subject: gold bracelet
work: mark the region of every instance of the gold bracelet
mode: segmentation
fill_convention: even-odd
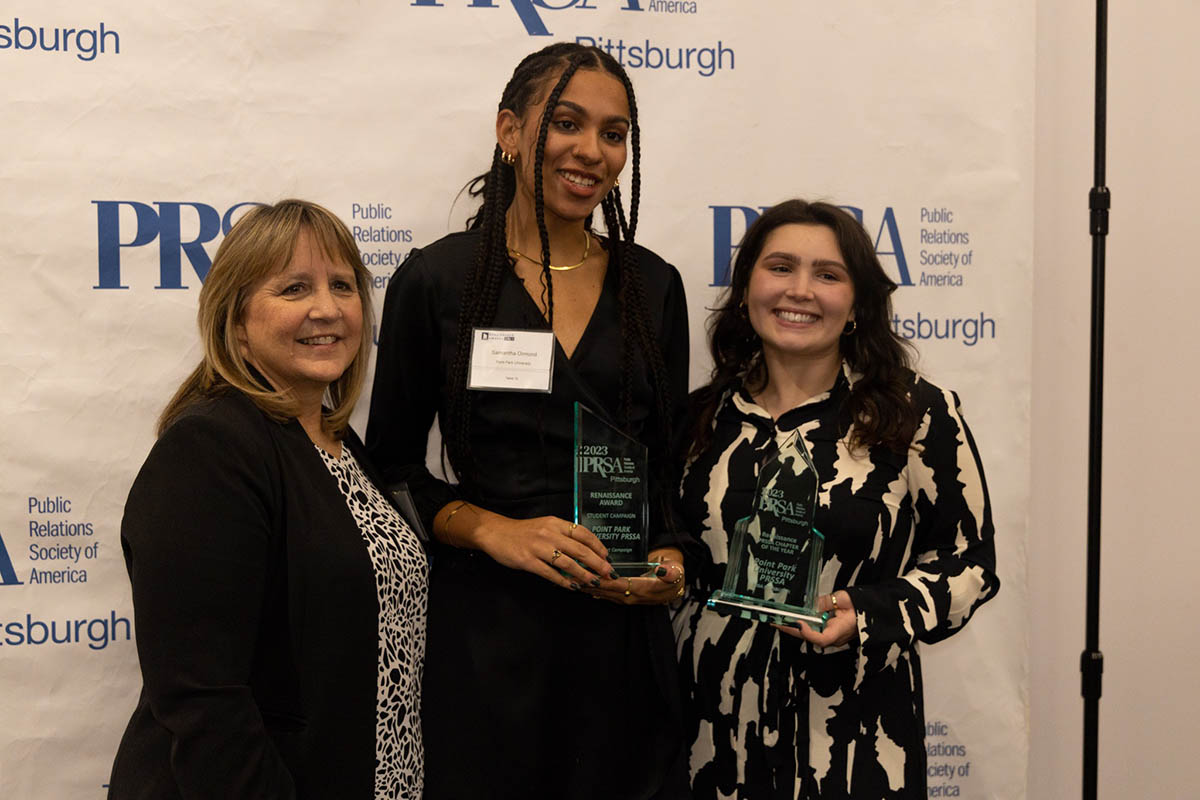
[[[456,547],[460,546],[455,541],[450,531],[450,521],[459,511],[468,506],[468,501],[461,501],[458,506],[453,509],[444,520],[443,524],[443,528],[446,539],[446,543]]]

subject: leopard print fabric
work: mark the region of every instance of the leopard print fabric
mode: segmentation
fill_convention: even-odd
[[[428,582],[428,561],[422,546],[412,529],[366,476],[348,448],[343,446],[340,459],[317,447],[341,491],[365,541],[375,574],[379,609],[379,654],[377,688],[375,799],[396,798],[419,799],[423,791],[423,749],[420,722],[421,679],[425,653]]]

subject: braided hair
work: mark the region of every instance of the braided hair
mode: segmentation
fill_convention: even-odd
[[[607,233],[608,268],[617,274],[622,348],[619,422],[628,434],[632,417],[635,367],[640,359],[650,374],[661,444],[650,455],[667,471],[672,417],[672,398],[665,363],[650,321],[642,276],[634,247],[640,195],[640,134],[635,96],[629,77],[616,59],[599,49],[563,41],[528,55],[518,64],[501,97],[499,111],[508,110],[521,119],[556,73],[560,73],[548,92],[534,151],[534,206],[542,253],[542,286],[546,327],[553,330],[554,299],[543,192],[543,165],[548,129],[558,101],[577,69],[601,70],[619,79],[625,89],[630,112],[630,136],[632,167],[630,210],[627,217],[616,186],[600,202]],[[516,195],[516,168],[503,160],[500,145],[495,146],[490,170],[469,183],[469,194],[482,199],[479,211],[468,220],[467,227],[481,233],[473,267],[463,288],[443,431],[444,445],[461,483],[471,488],[478,474],[471,447],[472,392],[467,388],[472,329],[494,324],[503,277],[515,268],[507,248],[507,212]],[[668,487],[674,477],[665,472],[658,476]]]

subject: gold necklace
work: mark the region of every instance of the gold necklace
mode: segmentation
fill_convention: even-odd
[[[585,245],[582,259],[576,264],[560,266],[553,265],[549,265],[549,269],[555,271],[568,271],[573,270],[581,266],[587,261],[590,251],[590,247],[591,237],[586,229],[584,232],[585,240]],[[510,255],[517,256],[540,266],[542,262],[534,259],[526,255],[513,247],[508,246],[508,251]]]

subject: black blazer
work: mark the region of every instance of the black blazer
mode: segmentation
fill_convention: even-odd
[[[374,572],[367,549],[339,488],[298,421],[274,422],[241,393],[231,390],[224,396],[193,406],[158,439],[132,486],[122,524],[122,544],[132,586],[137,646],[145,685],[116,755],[109,798],[373,798],[378,650],[378,605]],[[344,441],[365,468],[362,445],[351,430]]]

